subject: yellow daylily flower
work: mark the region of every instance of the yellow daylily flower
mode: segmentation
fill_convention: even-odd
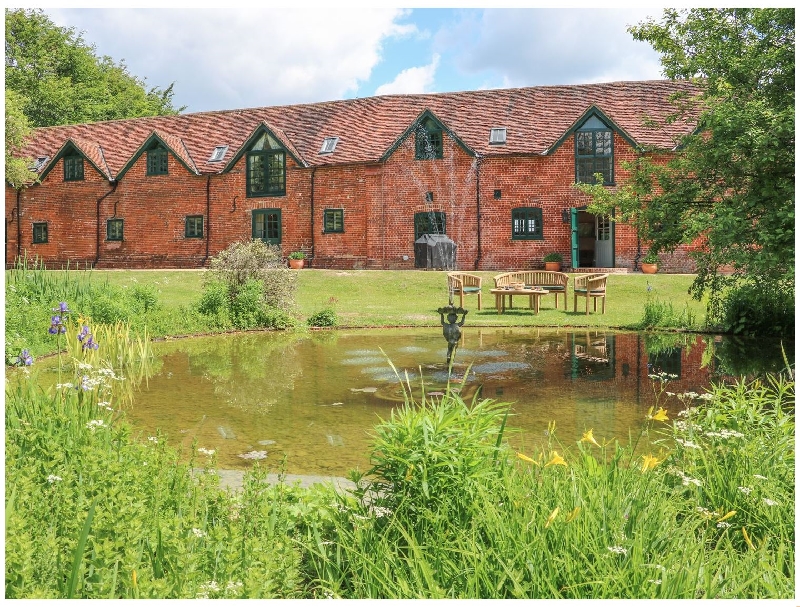
[[[732,517],[736,514],[736,510],[731,510],[719,519],[718,522],[720,522]]]
[[[745,527],[742,527],[742,533],[745,541],[749,547],[750,549],[755,550],[755,548],[747,532]]]
[[[522,453],[518,452],[517,451],[516,456],[523,461],[534,464],[538,465],[538,462],[526,455]]]
[[[547,528],[555,519],[558,514],[560,507],[556,507],[551,513],[548,517],[547,521],[544,527]]]
[[[545,464],[545,467],[552,465],[562,465],[566,467],[567,465],[566,461],[556,452],[558,451],[553,451],[551,459]]]
[[[651,455],[647,455],[643,457],[641,468],[642,472],[646,472],[646,471],[654,468],[661,462],[657,458]]]
[[[669,421],[666,410],[661,407],[657,410],[655,414],[652,413],[653,407],[648,410],[647,418],[656,421]]]
[[[569,523],[570,522],[576,518],[580,512],[581,508],[578,506],[573,509],[567,516],[565,520],[565,522]]]
[[[588,442],[600,447],[600,445],[593,436],[593,428],[583,434],[582,439],[581,437],[580,442]]]

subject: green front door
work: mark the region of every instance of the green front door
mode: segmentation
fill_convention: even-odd
[[[580,267],[579,260],[579,247],[578,216],[579,210],[576,208],[571,208],[571,260],[573,269]]]
[[[269,244],[279,245],[281,242],[281,209],[257,209],[252,211],[252,238],[261,240]]]

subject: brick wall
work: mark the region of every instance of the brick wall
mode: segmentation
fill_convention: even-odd
[[[350,269],[414,269],[414,213],[433,211],[445,213],[447,234],[457,245],[457,268],[492,270],[542,268],[542,255],[552,251],[561,252],[568,267],[571,256],[571,224],[562,222],[562,210],[587,206],[588,197],[574,189],[574,137],[569,137],[551,156],[498,156],[475,159],[454,140],[445,135],[443,159],[416,161],[413,136],[400,143],[384,163],[327,166],[314,169],[300,167],[287,155],[286,195],[247,198],[244,156],[227,174],[195,176],[170,154],[168,175],[146,176],[146,155],[141,156],[114,186],[87,162],[84,181],[64,182],[61,160],[48,174],[43,183],[21,191],[19,225],[16,218],[17,193],[6,186],[6,266],[13,264],[18,253],[41,258],[49,267],[90,264],[100,267],[198,267],[233,242],[251,238],[252,212],[256,209],[281,209],[283,255],[299,249],[308,253],[310,267]],[[543,240],[512,240],[511,210],[518,207],[541,207],[543,215]],[[615,266],[632,268],[639,244],[631,226],[615,225]],[[664,271],[687,272],[695,267],[682,248],[674,256],[661,256]],[[614,141],[617,183],[624,179],[620,163],[635,158],[635,151],[618,135]],[[324,233],[325,209],[344,209],[344,233]],[[188,215],[203,215],[204,238],[186,238],[184,225]],[[113,217],[124,219],[124,238],[120,243],[106,239],[106,221]],[[48,222],[49,243],[32,244],[33,222]],[[480,248],[478,244],[478,207],[480,211]],[[429,191],[434,200],[425,201]]]

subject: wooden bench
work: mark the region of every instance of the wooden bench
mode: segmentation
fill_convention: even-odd
[[[460,295],[460,307],[464,307],[464,294],[477,294],[478,302],[478,310],[481,310],[481,288],[482,280],[480,276],[464,273],[452,272],[447,274],[448,280],[448,288],[451,293]]]
[[[574,312],[577,312],[577,300],[579,296],[586,297],[585,313],[589,315],[589,299],[593,299],[593,308],[596,313],[597,309],[597,299],[602,298],[602,312],[604,315],[605,309],[606,289],[606,285],[608,274],[586,274],[575,279],[573,288],[574,294]]]
[[[515,283],[523,283],[526,288],[541,288],[555,295],[555,306],[558,308],[559,293],[564,295],[564,310],[568,309],[566,295],[569,277],[566,273],[549,271],[538,271],[532,270],[530,271],[508,272],[494,276],[495,288],[500,288],[510,286]]]

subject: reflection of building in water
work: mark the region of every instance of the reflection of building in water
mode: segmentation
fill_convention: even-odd
[[[515,339],[505,335],[497,337],[507,355],[505,359],[529,363],[529,369],[482,377],[484,396],[512,403],[515,415],[513,424],[521,427],[546,426],[548,420],[556,419],[565,432],[561,437],[566,438],[572,432],[580,433],[594,427],[622,439],[627,437],[629,429],[641,423],[649,408],[656,404],[656,389],[661,385],[648,376],[661,370],[678,376],[670,379],[665,389],[676,394],[692,391],[702,393],[710,381],[711,369],[702,366],[702,354],[706,346],[701,335],[675,335],[660,347],[647,343],[639,334],[586,330],[567,333],[544,333],[533,338],[521,334]],[[661,402],[673,415],[684,407],[676,397]],[[658,350],[648,355],[647,349]]]

